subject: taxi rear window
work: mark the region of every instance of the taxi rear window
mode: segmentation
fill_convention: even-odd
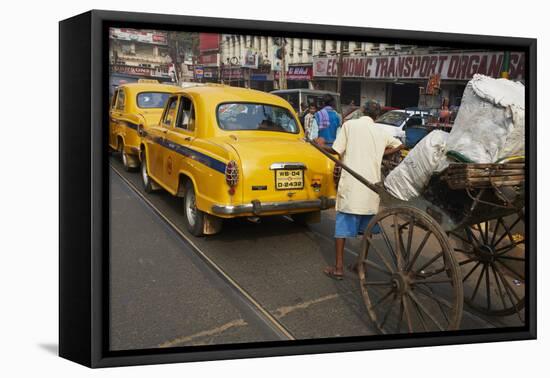
[[[286,109],[281,107],[266,104],[254,103],[223,103],[218,106],[217,112],[218,124],[221,129],[230,131],[249,130],[255,130],[291,133],[295,134],[299,132],[299,127],[292,113]]]
[[[137,106],[140,108],[163,108],[166,102],[170,95],[169,93],[157,92],[142,92],[137,95]]]

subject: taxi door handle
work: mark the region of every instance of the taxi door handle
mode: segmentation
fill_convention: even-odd
[[[191,141],[191,137],[185,137],[184,140],[187,141]]]

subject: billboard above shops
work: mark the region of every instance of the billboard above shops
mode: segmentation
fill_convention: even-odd
[[[219,47],[220,35],[215,33],[199,33],[199,48],[200,52],[219,52]]]
[[[381,56],[344,57],[342,65],[342,76],[348,78],[385,79],[427,79],[431,76],[438,74],[442,80],[469,80],[477,73],[499,78],[504,60],[504,52],[484,52],[462,53],[449,53],[417,55]],[[313,77],[338,77],[338,57],[319,57],[314,59],[313,66]],[[510,53],[510,79],[519,80],[524,78],[525,66],[525,57],[523,53]]]
[[[170,77],[167,67],[165,71],[146,67],[132,66],[115,64],[110,66],[110,72],[114,73],[138,76],[163,77]]]
[[[130,41],[153,44],[162,45],[167,45],[167,32],[160,32],[152,30],[139,30],[123,28],[110,28],[110,38],[119,40]]]
[[[218,53],[202,53],[201,51],[201,55],[199,55],[198,59],[198,63],[204,66],[219,66],[220,62],[220,54]]]

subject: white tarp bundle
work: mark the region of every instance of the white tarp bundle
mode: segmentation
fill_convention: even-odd
[[[474,162],[479,163],[491,163],[508,156],[524,154],[525,125],[524,118],[524,86],[520,83],[504,79],[495,79],[485,76],[476,74],[466,87],[462,99],[461,105],[447,143],[448,150],[458,152]]]
[[[419,142],[409,153],[405,158],[386,178],[384,182],[385,187],[393,196],[403,200],[409,200],[420,195],[429,181],[433,173],[438,170],[441,162],[445,160],[446,146],[446,142],[449,136],[447,132],[437,130],[430,133]]]
[[[473,79],[469,82],[464,92],[460,109],[450,134],[442,131],[433,131],[424,138],[412,149],[404,160],[385,178],[384,185],[393,196],[403,200],[409,200],[420,195],[434,173],[439,172],[446,168],[450,161],[446,156],[447,151],[454,151],[477,163],[492,163],[506,157],[524,154],[525,136],[524,105],[524,85],[505,79],[495,79],[481,75],[474,75]]]

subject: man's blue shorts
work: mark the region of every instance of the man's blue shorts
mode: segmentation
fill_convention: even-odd
[[[336,212],[335,232],[334,237],[337,238],[353,238],[363,234],[368,224],[375,215],[364,215],[352,214],[340,212]],[[372,230],[374,234],[379,232],[379,227],[375,226]]]

